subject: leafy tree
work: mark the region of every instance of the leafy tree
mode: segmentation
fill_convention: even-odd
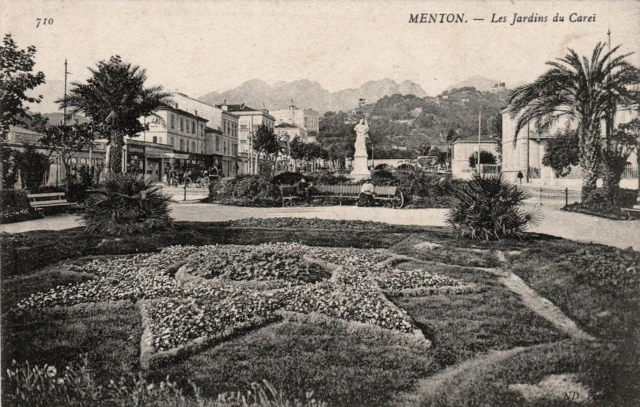
[[[579,146],[579,138],[577,132],[568,128],[556,133],[556,137],[549,139],[544,156],[543,155],[542,164],[552,168],[557,177],[563,177],[569,174],[571,170],[571,166],[575,166],[579,164],[580,149]]]
[[[25,120],[23,124],[25,128],[36,132],[43,133],[49,125],[49,117],[44,116],[40,113],[35,113]]]
[[[92,147],[94,139],[94,130],[92,124],[77,124],[67,125],[62,124],[50,127],[45,130],[43,136],[40,140],[40,143],[49,150],[51,154],[56,154],[61,160],[65,168],[67,194],[69,194],[72,181],[71,176],[71,161],[81,150],[87,150]]]
[[[495,155],[488,151],[481,151],[480,154],[480,164],[495,164],[497,163],[497,159]],[[478,157],[477,152],[474,152],[469,158],[469,165],[471,168],[475,168],[477,163],[477,159]]]
[[[16,164],[21,176],[21,181],[22,187],[31,190],[39,188],[44,182],[44,177],[49,168],[50,161],[48,156],[38,151],[35,146],[25,144],[24,151],[16,151],[15,156]]]
[[[72,112],[80,112],[91,119],[102,136],[108,139],[107,164],[110,171],[114,173],[122,172],[122,147],[126,136],[131,137],[147,128],[139,121],[140,117],[153,116],[156,109],[164,103],[170,102],[170,95],[164,92],[161,86],[145,88],[146,70],[128,63],[124,63],[119,56],[113,56],[107,61],[98,61],[96,69],[89,68],[92,75],[85,84],[74,82],[69,95],[66,99],[66,105],[72,108]],[[64,106],[64,100],[56,101]]]
[[[561,117],[565,117],[577,123],[577,130],[580,143],[580,164],[583,176],[582,199],[586,199],[596,187],[600,152],[601,134],[601,122],[609,117],[614,105],[630,105],[637,100],[637,93],[632,90],[640,81],[637,69],[625,61],[627,55],[614,56],[619,46],[604,54],[606,43],[598,43],[593,51],[591,58],[581,57],[570,48],[568,54],[556,61],[547,62],[552,68],[531,83],[517,88],[510,99],[509,112],[514,116],[518,116],[516,127],[516,135],[530,122],[543,129],[547,128]]]
[[[273,130],[273,129],[261,123],[254,134],[252,142],[253,148],[257,153],[256,159],[259,163],[261,153],[271,157],[271,163],[270,167],[274,166],[278,155],[285,148]]]
[[[0,123],[3,139],[8,134],[10,126],[23,124],[29,116],[29,109],[22,104],[26,102],[39,103],[42,97],[31,97],[26,95],[27,91],[31,90],[45,82],[45,76],[43,72],[33,73],[36,49],[33,45],[20,50],[10,34],[6,34],[0,49],[0,97],[1,115]]]

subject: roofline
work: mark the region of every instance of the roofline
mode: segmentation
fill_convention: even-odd
[[[163,104],[156,109],[159,110],[170,110],[177,113],[202,121],[206,122],[210,121],[205,118],[198,116],[178,108],[165,104]]]

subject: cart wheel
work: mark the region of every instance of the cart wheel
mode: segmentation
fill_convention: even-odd
[[[393,201],[392,202],[392,207],[398,209],[403,207],[404,203],[404,199],[403,195],[401,191],[397,191]]]

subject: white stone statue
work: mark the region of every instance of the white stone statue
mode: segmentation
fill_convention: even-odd
[[[360,119],[359,123],[354,127],[355,132],[356,130],[355,156],[363,155],[367,156],[366,149],[366,139],[369,139],[368,133],[369,127],[367,122],[366,117],[364,119]]]

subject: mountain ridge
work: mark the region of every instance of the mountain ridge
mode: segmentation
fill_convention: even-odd
[[[281,109],[293,103],[301,107],[314,109],[322,113],[329,111],[348,111],[358,107],[359,99],[364,99],[370,103],[393,94],[414,94],[419,97],[426,96],[426,93],[419,84],[406,80],[399,83],[389,78],[379,80],[371,80],[364,83],[359,88],[351,88],[330,92],[322,87],[318,82],[306,79],[296,80],[289,82],[281,81],[275,82],[272,86],[258,79],[253,79],[245,82],[235,88],[222,92],[210,92],[199,97],[198,100],[211,104],[232,103],[244,103],[259,109],[263,104],[271,110]]]

